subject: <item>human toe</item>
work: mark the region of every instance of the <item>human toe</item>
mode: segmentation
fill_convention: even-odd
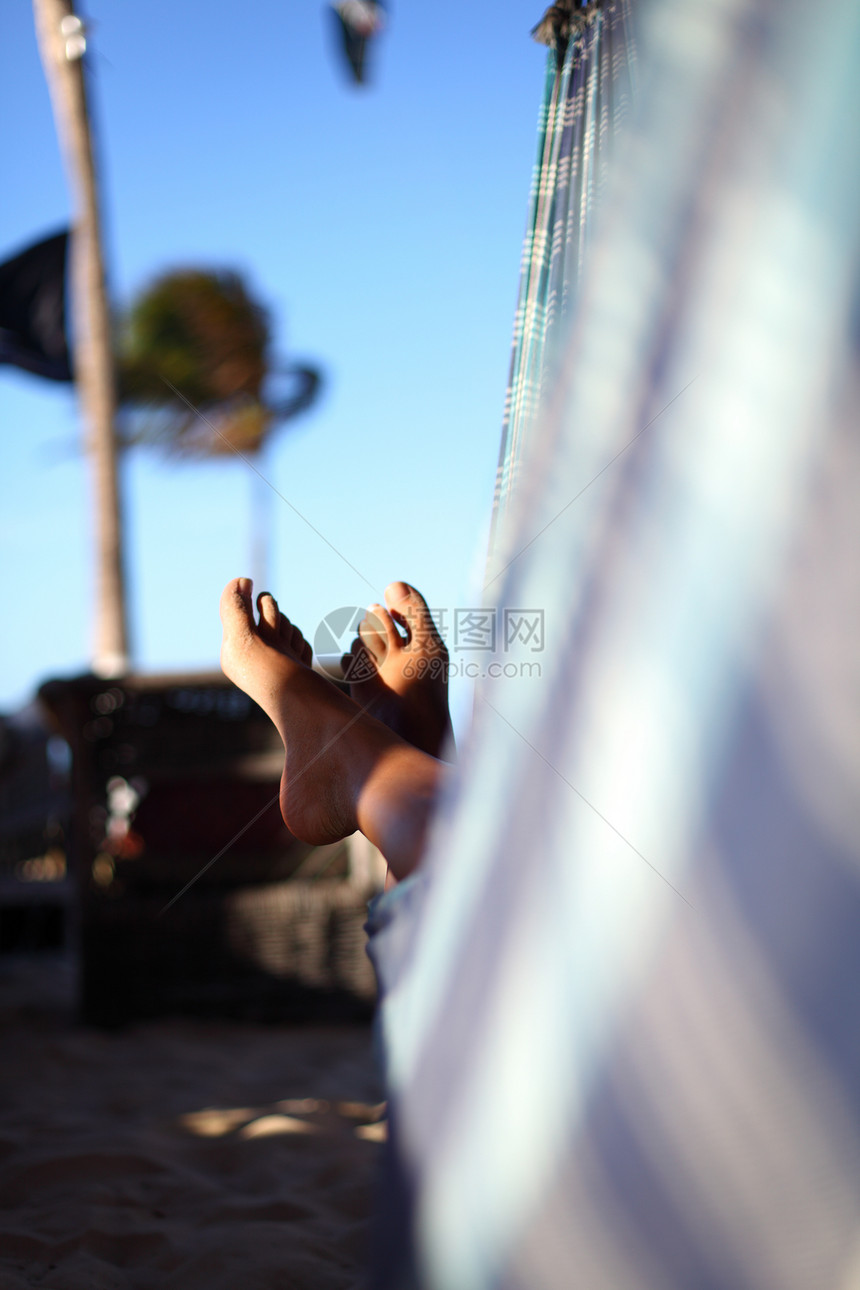
[[[306,644],[303,635],[298,627],[291,623],[289,625],[289,646],[292,651],[297,657],[301,657],[303,648]]]
[[[414,587],[402,581],[394,581],[386,587],[384,594],[385,601],[389,608],[395,608],[399,610],[403,607],[407,607],[416,604],[426,606],[422,596]]]
[[[252,603],[251,599],[253,587],[252,579],[247,578],[234,578],[225,587],[220,600],[220,614],[225,636],[229,634],[237,636],[252,634],[254,629]]]
[[[372,604],[368,609],[358,629],[360,639],[376,664],[380,665],[392,649],[396,647],[402,642],[391,616],[385,608],[378,604]]]
[[[278,636],[280,627],[281,615],[275,598],[269,592],[259,592],[256,602],[259,619],[259,628],[261,636],[265,639],[272,640]]]
[[[299,628],[294,625],[287,616],[280,611],[274,598],[265,592],[266,599],[259,600],[261,634],[269,633],[268,638],[280,651],[297,658],[308,666],[312,661],[312,653]]]
[[[241,685],[241,678],[248,659],[260,642],[254,621],[252,601],[252,584],[250,578],[232,579],[222,593],[220,604],[220,614],[223,626],[223,635],[220,654],[222,670],[228,678]]]
[[[393,618],[405,628],[410,638],[414,636],[425,637],[429,635],[439,637],[431,613],[423,596],[414,587],[402,581],[394,581],[385,589],[384,598]]]

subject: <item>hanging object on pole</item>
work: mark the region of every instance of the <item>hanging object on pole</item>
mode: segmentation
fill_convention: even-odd
[[[365,60],[368,44],[376,38],[385,25],[385,7],[377,0],[339,0],[331,6],[344,54],[350,70],[351,79],[357,84],[366,84]]]
[[[87,45],[84,25],[79,16],[71,13],[60,20],[60,32],[65,44],[65,59],[70,62],[77,61],[82,58],[86,51]]]

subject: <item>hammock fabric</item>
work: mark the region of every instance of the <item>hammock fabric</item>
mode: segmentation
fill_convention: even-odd
[[[574,301],[616,137],[629,114],[635,78],[635,59],[628,0],[610,0],[603,6],[594,0],[584,8],[566,11],[553,5],[532,35],[551,46],[547,61],[545,88],[539,116],[537,157],[533,174],[516,313],[494,507],[494,530],[506,509],[517,480],[522,447],[536,418],[561,333]]]
[[[428,1290],[841,1290],[860,1285],[860,758],[860,578],[860,431],[860,5],[843,0],[814,11],[800,0],[643,0],[636,14],[640,93],[611,174],[571,333],[533,433],[512,515],[514,556],[492,586],[495,604],[545,612],[547,650],[506,655],[541,669],[481,679],[456,781],[419,870],[375,906],[372,947],[384,987],[381,1026],[390,1098],[390,1180],[380,1235],[391,1255],[384,1286]]]

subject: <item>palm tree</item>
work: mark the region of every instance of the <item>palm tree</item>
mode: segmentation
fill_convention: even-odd
[[[268,311],[254,299],[240,275],[235,271],[191,269],[169,271],[144,288],[121,323],[118,347],[118,366],[121,416],[120,435],[123,446],[150,445],[180,458],[240,455],[254,467],[254,575],[264,580],[269,490],[262,467],[263,452],[274,430],[310,406],[318,394],[322,377],[315,367],[278,362],[271,357],[271,332]],[[277,385],[290,387],[278,397]]]

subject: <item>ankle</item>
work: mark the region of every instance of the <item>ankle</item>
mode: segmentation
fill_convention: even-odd
[[[430,824],[446,769],[443,763],[411,746],[394,735],[390,735],[390,742],[380,753],[360,787],[356,800],[356,814],[359,828],[381,851],[396,879],[402,879],[415,869],[423,853]]]

